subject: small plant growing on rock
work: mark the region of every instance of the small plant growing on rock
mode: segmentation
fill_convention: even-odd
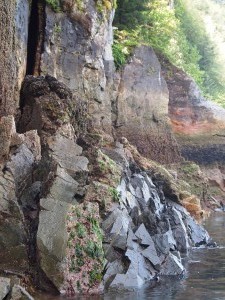
[[[119,202],[120,198],[120,194],[119,193],[115,188],[111,187],[110,186],[109,190],[112,197],[113,202]]]
[[[75,0],[76,5],[78,10],[81,11],[83,11],[84,7],[84,5],[83,0]]]
[[[66,260],[67,268],[67,283],[68,285],[66,289],[74,293],[86,292],[93,288],[94,290],[100,282],[105,263],[102,242],[103,237],[99,222],[100,219],[98,205],[95,203],[86,202],[79,205],[73,205],[68,212],[67,225],[68,238],[67,249],[67,256]],[[78,280],[80,284],[77,284]]]
[[[102,278],[102,274],[98,271],[98,266],[94,265],[93,271],[92,269],[89,274],[89,279],[92,284],[96,282],[96,281],[99,282],[100,282]]]
[[[85,226],[82,224],[78,223],[76,226],[77,236],[80,238],[84,238],[86,235],[87,234]]]
[[[47,5],[49,5],[52,10],[57,13],[61,11],[60,2],[59,0],[46,0]]]

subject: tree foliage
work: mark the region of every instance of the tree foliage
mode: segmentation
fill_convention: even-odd
[[[194,78],[207,96],[214,98],[222,97],[225,92],[225,81],[221,81],[221,76],[218,64],[215,58],[215,47],[205,29],[203,20],[198,12],[194,7],[192,1],[188,0],[175,0],[175,6],[171,7],[168,0],[117,0],[117,7],[114,24],[118,28],[115,33],[115,43],[113,47],[114,54],[117,67],[121,67],[125,63],[127,58],[132,51],[133,46],[140,44],[144,44],[152,46],[158,52],[168,58],[170,62],[181,68]],[[204,5],[199,1],[198,5]]]

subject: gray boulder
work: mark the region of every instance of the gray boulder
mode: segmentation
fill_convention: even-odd
[[[163,275],[179,275],[183,273],[185,269],[184,268],[181,262],[178,257],[174,255],[171,253],[169,253],[169,254],[166,258],[165,262],[162,265],[160,270],[160,274]]]
[[[1,277],[0,278],[0,300],[3,300],[8,294],[10,290],[10,284],[11,280],[9,278]]]
[[[130,268],[126,274],[117,274],[112,282],[110,286],[110,289],[120,290],[123,289],[128,289],[139,288],[143,285],[145,281],[139,276],[134,268]]]

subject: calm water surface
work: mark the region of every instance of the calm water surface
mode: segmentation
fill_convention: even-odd
[[[94,296],[70,298],[54,297],[47,295],[41,295],[40,300],[102,300],[148,300],[146,299],[156,300],[225,300],[225,213],[215,213],[205,223],[206,228],[213,239],[219,246],[218,248],[210,249],[193,249],[189,255],[189,263],[186,265],[187,271],[183,278],[178,279],[170,278],[161,279],[154,287],[147,285],[137,292],[117,293],[109,293],[102,296]]]

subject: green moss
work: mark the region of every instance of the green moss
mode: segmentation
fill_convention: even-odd
[[[110,193],[114,202],[119,202],[120,198],[120,194],[119,193],[114,187],[110,187],[109,190]]]
[[[90,222],[91,228],[91,232],[94,233],[97,237],[99,241],[102,241],[102,237],[103,237],[101,228],[100,227],[98,220],[91,216],[90,216],[86,219]]]
[[[73,261],[72,259],[70,265],[69,270],[70,272],[74,272],[76,268],[75,263],[74,259]]]
[[[75,236],[75,234],[72,230],[69,235],[68,241],[69,239],[69,241],[74,240]]]
[[[69,232],[68,247],[67,251],[68,255],[67,259],[68,265],[68,271],[72,273],[76,273],[76,275],[79,280],[79,285],[75,281],[73,284],[73,288],[78,292],[82,292],[92,287],[101,280],[105,262],[104,257],[104,253],[102,245],[102,241],[103,237],[99,222],[99,213],[98,206],[94,203],[88,201],[81,204],[72,206],[69,212],[70,218],[67,219],[68,231]]]
[[[186,162],[188,163],[183,164],[181,168],[183,172],[190,175],[199,171],[200,170],[198,165],[195,165],[197,164],[190,162]]]
[[[82,267],[85,263],[83,257],[79,257],[76,259],[76,263],[78,267],[77,271],[79,271],[79,267]]]
[[[93,259],[98,259],[103,257],[103,254],[102,245],[98,243],[91,240],[88,240],[87,244],[85,248],[86,249],[84,249],[87,254],[87,255]]]
[[[80,238],[84,238],[87,234],[87,232],[85,226],[83,224],[77,223],[76,228],[77,236]]]
[[[102,173],[108,174],[108,173],[110,174],[115,172],[116,173],[118,168],[115,162],[106,155],[104,154],[99,150],[98,152],[98,156],[97,161],[99,168]]]
[[[83,256],[83,248],[81,244],[77,243],[76,242],[75,248],[75,252],[76,256],[80,258],[81,257]]]
[[[97,11],[98,10],[100,13],[104,13],[111,10],[116,8],[117,6],[117,1],[115,0],[95,0],[96,4]]]
[[[60,0],[46,0],[46,3],[49,7],[50,5],[50,7],[53,11],[57,13],[61,11]]]
[[[84,9],[84,5],[83,0],[74,0],[76,4],[76,6],[78,10],[83,11]]]
[[[102,273],[100,272],[99,271],[98,265],[94,265],[94,266],[93,270],[90,271],[89,276],[90,283],[93,284],[97,281],[98,282],[100,282],[102,278]]]
[[[127,60],[128,56],[129,58],[129,53],[126,52],[126,48],[121,44],[117,41],[116,40],[112,46],[112,48],[114,60],[115,65],[117,70],[119,69],[126,64]]]

